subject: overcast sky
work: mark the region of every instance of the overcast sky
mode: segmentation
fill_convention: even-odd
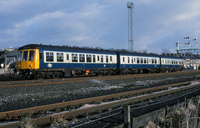
[[[98,47],[110,49],[110,48],[119,49],[128,49],[128,17],[127,0],[0,0],[0,48],[19,47],[30,43],[60,45],[81,46]],[[147,50],[148,52],[161,53],[164,49],[175,53],[175,43],[180,40],[181,48],[187,48],[183,44],[189,40],[184,40],[183,38],[189,35],[193,40],[196,36],[200,41],[200,0],[129,0],[129,1],[134,3],[134,50],[137,51]],[[195,47],[195,42],[191,40],[191,47]]]

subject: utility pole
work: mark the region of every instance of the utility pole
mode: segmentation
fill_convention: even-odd
[[[133,10],[134,4],[132,2],[128,2],[127,4],[128,12],[128,50],[131,52],[133,52],[133,47],[134,43],[133,38]]]

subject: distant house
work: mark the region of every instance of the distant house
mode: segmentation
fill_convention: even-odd
[[[17,55],[17,49],[12,50],[14,51],[6,51],[8,50],[1,52],[0,53],[0,65],[3,64],[5,69],[7,70],[9,68],[15,68],[16,61]]]
[[[14,50],[10,52],[6,55],[5,56],[5,63],[7,66],[7,68],[15,68],[16,61],[17,57],[17,49]]]

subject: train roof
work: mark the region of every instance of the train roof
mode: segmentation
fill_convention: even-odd
[[[102,49],[98,48],[100,49],[85,48],[76,47],[64,46],[47,45],[38,44],[28,44],[30,45],[26,45],[19,48],[19,50],[28,49],[41,49],[45,50],[60,51],[64,51],[79,52],[85,52],[100,53],[105,53],[112,54],[116,54],[116,52],[114,51],[106,50]]]
[[[99,53],[116,54],[117,51],[120,55],[122,55],[143,56],[153,57],[157,57],[161,56],[163,58],[174,58],[181,59],[179,58],[183,59],[182,57],[172,56],[160,55],[152,53],[145,53],[131,52],[120,50],[122,51],[113,49],[111,50],[107,50],[99,48],[91,48],[85,47],[81,48],[79,47],[63,46],[48,45],[36,44],[29,44],[24,46],[23,46],[18,49],[18,50],[29,49],[38,49],[54,51],[63,51],[80,52],[84,52]]]
[[[134,53],[126,52],[119,52],[120,55],[124,55],[137,56],[144,56],[155,57],[159,57],[159,55],[158,54],[154,54],[142,53],[132,52]]]
[[[183,57],[179,56],[163,56],[162,54],[161,58],[166,58],[179,59],[185,59]]]
[[[185,59],[200,59],[200,56],[186,56],[182,57]]]

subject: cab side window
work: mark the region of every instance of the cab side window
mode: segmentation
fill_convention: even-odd
[[[34,59],[34,57],[35,51],[29,51],[29,61],[33,61]]]
[[[28,53],[28,51],[24,51],[23,54],[23,61],[27,61]]]
[[[20,63],[22,56],[22,51],[19,51],[18,54],[18,60]]]

